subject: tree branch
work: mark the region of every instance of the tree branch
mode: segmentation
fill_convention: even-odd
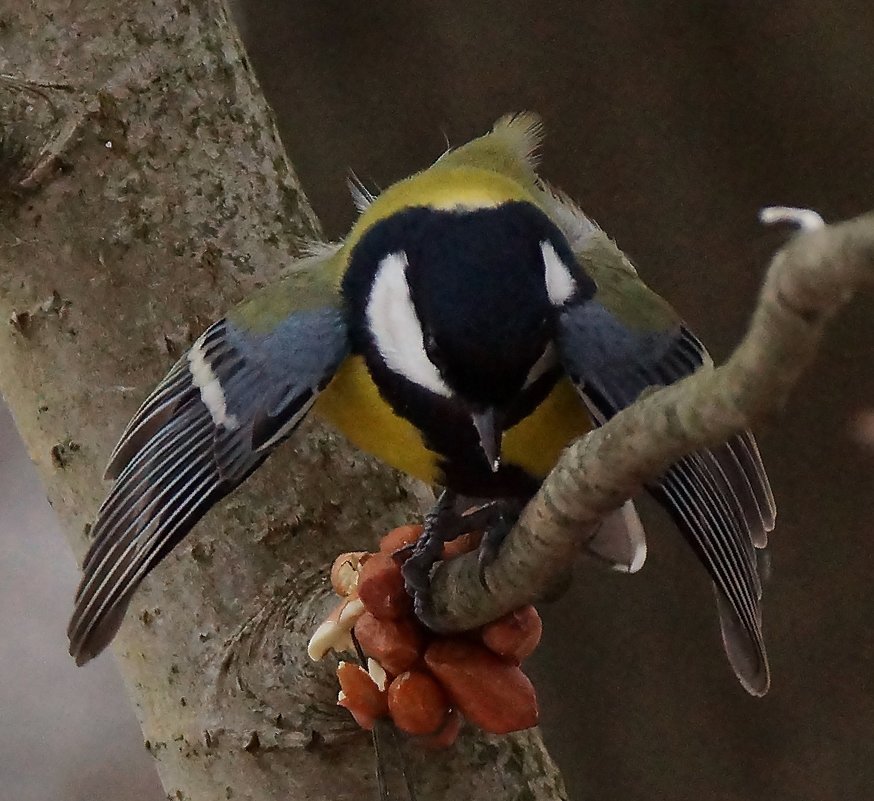
[[[763,210],[763,222],[793,222],[802,229],[773,258],[746,336],[726,363],[718,368],[706,367],[674,385],[646,393],[636,403],[568,448],[505,542],[496,561],[486,570],[486,587],[480,583],[476,558],[469,556],[446,563],[435,573],[433,610],[447,630],[463,630],[479,626],[507,612],[548,595],[567,575],[576,553],[606,515],[658,477],[678,459],[701,448],[717,445],[779,412],[805,368],[812,361],[828,321],[851,299],[857,288],[874,283],[874,212],[827,227],[814,211],[779,208]]]
[[[279,142],[273,121],[221,0],[95,0],[89,3],[38,0],[21,4],[0,55],[0,119],[13,147],[0,148],[0,320],[0,384],[75,552],[84,553],[89,524],[105,490],[100,478],[107,454],[135,408],[197,334],[255,287],[275,279],[317,225]],[[337,683],[330,664],[312,665],[305,643],[333,600],[326,574],[337,551],[360,549],[415,511],[409,484],[312,424],[230,499],[219,505],[137,590],[114,650],[168,796],[188,801],[308,799],[338,801],[376,797],[370,740],[336,704]],[[469,731],[450,754],[408,754],[419,801],[463,797],[476,801],[507,797],[546,801],[566,797],[561,780],[535,730],[499,739]],[[37,88],[53,97],[21,91],[26,73],[42,76]],[[74,97],[60,91],[66,85],[77,87]]]

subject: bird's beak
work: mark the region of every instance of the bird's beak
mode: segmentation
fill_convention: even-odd
[[[495,408],[488,408],[483,413],[472,413],[472,420],[477,431],[482,449],[493,472],[497,472],[500,466],[501,459],[502,430]]]

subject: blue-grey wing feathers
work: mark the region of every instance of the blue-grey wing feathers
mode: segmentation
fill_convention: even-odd
[[[106,475],[116,482],[97,514],[69,629],[70,651],[80,665],[100,652],[115,635],[130,597],[143,577],[174,547],[213,504],[241,483],[303,419],[322,388],[329,382],[348,351],[346,328],[340,312],[332,307],[295,313],[266,334],[254,335],[223,319],[204,332],[141,406],[112,453]]]
[[[728,657],[743,686],[752,694],[761,695],[769,688],[769,670],[763,637],[760,602],[762,590],[755,549],[765,547],[768,533],[774,526],[775,504],[753,435],[746,431],[724,445],[691,454],[672,466],[650,491],[666,507],[712,577],[716,590],[723,639]],[[646,387],[672,384],[710,361],[704,347],[689,330],[678,324],[674,330],[640,331],[627,327],[597,301],[567,306],[560,311],[558,341],[563,363],[597,421],[602,422],[633,403]]]

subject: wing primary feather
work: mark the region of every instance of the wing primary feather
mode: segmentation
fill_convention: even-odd
[[[125,481],[130,475],[138,470],[147,455],[152,454],[166,443],[167,439],[178,433],[180,429],[178,423],[180,419],[184,419],[188,417],[197,415],[199,400],[193,394],[176,407],[173,418],[164,422],[160,428],[138,447],[137,451],[128,459],[124,467],[115,478],[115,484]],[[108,501],[108,497],[101,506],[100,513]]]
[[[137,412],[128,424],[117,444],[121,445],[130,433],[149,416],[169,399],[175,400],[178,389],[188,382],[187,372],[182,362],[177,362],[162,382],[153,391],[141,405]],[[113,455],[118,451],[118,446],[115,447]]]
[[[144,474],[142,492],[135,486],[123,488],[119,495],[119,501],[111,517],[101,529],[98,542],[102,547],[94,549],[94,557],[89,561],[86,571],[99,560],[104,561],[112,556],[122,542],[121,533],[125,531],[125,526],[129,527],[143,515],[154,508],[154,504],[168,487],[174,486],[190,465],[175,474],[167,487],[162,485],[184,460],[192,460],[192,455],[200,447],[205,453],[209,443],[209,433],[207,429],[200,440],[185,439],[184,448],[180,450],[174,464],[161,467],[163,474],[157,477],[151,474]],[[149,524],[147,520],[142,528]]]
[[[732,604],[736,613],[750,631],[754,632],[758,629],[759,617],[756,611],[757,603],[754,591],[745,577],[745,571],[737,552],[732,550],[730,543],[702,492],[699,482],[700,477],[688,473],[681,477],[675,472],[666,479],[666,484],[672,488],[674,503],[682,502],[690,515],[686,530],[687,534],[691,534],[706,566],[719,587]]]
[[[100,597],[99,607],[87,616],[81,617],[70,631],[70,650],[80,664],[94,655],[110,641],[122,619],[124,611],[135,589],[143,578],[166,553],[166,542],[172,536],[177,543],[199,518],[200,514],[214,502],[214,498],[201,491],[210,483],[211,477],[207,476],[201,483],[196,492],[191,494],[185,506],[179,508],[170,520],[177,523],[167,530],[160,547],[148,551],[142,556],[142,551],[134,554],[131,563],[125,567],[124,576],[127,580],[114,583],[106,594]],[[99,636],[95,643],[91,636],[105,627],[107,620],[113,621],[108,625],[115,626],[107,634]],[[135,572],[131,576],[131,570],[135,567]]]
[[[726,576],[727,563],[716,560],[713,550],[707,548],[701,528],[701,518],[694,508],[687,488],[672,474],[668,474],[662,479],[661,490],[665,496],[670,510],[675,516],[682,529],[692,540],[692,544],[707,568],[713,581],[723,594],[727,594],[725,587],[732,587],[736,582]]]
[[[725,471],[712,450],[705,449],[691,454],[687,461],[696,466],[698,474],[708,483],[711,496],[721,509],[723,515],[732,525],[732,530],[738,535],[738,544],[751,566],[755,566],[755,558],[750,527],[739,498]]]
[[[715,544],[719,545],[721,554],[733,568],[737,578],[740,597],[749,596],[751,612],[756,619],[758,606],[758,577],[755,573],[756,565],[752,544],[745,530],[741,530],[730,512],[724,511],[725,496],[721,495],[720,490],[712,485],[712,476],[705,470],[697,470],[693,468],[684,474],[693,497],[693,503],[697,502],[696,508],[706,513]],[[721,513],[719,506],[724,507]]]
[[[198,411],[193,402],[178,410],[176,418],[168,422],[147,442],[142,446],[135,456],[131,458],[116,480],[114,486],[99,508],[92,534],[95,538],[100,529],[119,497],[116,488],[128,485],[150,465],[161,458],[178,444],[179,439],[193,434],[195,430],[211,424],[208,416]]]
[[[179,404],[197,394],[196,388],[192,387],[188,373],[178,362],[171,372],[145,401],[125,429],[110,456],[104,472],[104,480],[116,479],[142,445],[150,439],[172,416]]]
[[[762,696],[767,693],[770,683],[770,671],[765,646],[760,630],[754,639],[735,612],[726,597],[714,583],[713,588],[720,624],[721,636],[725,652],[741,684],[747,692],[754,696]]]
[[[674,476],[666,476],[663,481],[662,488],[669,502],[669,507],[677,518],[684,532],[692,538],[692,544],[701,557],[719,591],[729,599],[733,607],[743,608],[732,589],[737,586],[737,577],[731,569],[729,562],[725,561],[721,554],[716,554],[713,549],[708,548],[701,527],[701,518],[694,506],[688,486],[684,485]]]
[[[722,637],[726,652],[737,676],[747,691],[755,695],[763,695],[767,690],[769,682],[768,663],[758,615],[750,610],[750,598],[744,604],[734,590],[738,588],[729,581],[725,572],[711,556],[705,562],[714,580]],[[687,491],[671,477],[666,477],[664,488],[677,515],[684,524],[683,528],[697,540],[696,550],[702,551],[701,534],[693,521],[694,513],[690,511]],[[757,604],[753,604],[753,608],[758,609]]]
[[[154,478],[154,464],[149,469],[145,469],[136,482],[120,488],[118,493],[113,494],[113,505],[111,511],[104,517],[98,518],[99,527],[83,564],[84,578],[77,594],[77,599],[89,581],[95,565],[109,557],[119,546],[118,533],[130,518],[134,509],[149,508],[149,504],[155,497],[155,492],[160,490],[160,485],[149,484]],[[186,452],[180,455],[180,459],[193,457],[193,448],[198,441],[185,437]]]
[[[705,501],[709,502],[716,518],[724,524],[723,530],[729,539],[729,547],[732,553],[739,553],[744,559],[743,577],[755,590],[757,599],[761,598],[761,584],[757,571],[757,562],[750,528],[739,502],[721,467],[711,451],[703,451],[692,455],[690,462],[695,465],[699,485],[702,489]]]
[[[744,518],[748,524],[751,540],[756,548],[764,548],[767,544],[768,521],[759,496],[753,486],[760,480],[757,474],[742,463],[736,452],[736,448],[743,447],[741,437],[734,437],[723,446],[711,450],[713,457],[718,462],[734,492],[743,511]]]
[[[170,537],[178,531],[181,523],[189,519],[189,513],[196,502],[202,501],[207,494],[203,492],[214,481],[214,477],[206,473],[202,468],[191,477],[173,499],[179,503],[168,516],[160,520],[146,543],[138,545],[135,539],[130,539],[121,559],[115,559],[112,568],[94,594],[86,607],[82,620],[99,620],[119,599],[128,595],[145,575],[148,570],[164,552],[162,548]],[[113,579],[113,574],[123,565],[121,573]],[[183,492],[187,493],[182,500],[178,501]],[[199,482],[192,490],[192,483]],[[91,608],[96,601],[96,608]]]
[[[149,542],[153,541],[154,535],[145,543],[138,543],[137,539],[148,529],[141,526],[133,527],[147,510],[143,510],[119,537],[113,548],[96,567],[89,583],[78,600],[69,631],[71,642],[87,638],[88,631],[95,626],[119,598],[130,594],[144,573],[136,573],[138,569],[150,555]],[[177,499],[182,491],[190,488],[192,481],[202,479],[197,492],[215,478],[207,474],[209,466],[207,458],[202,458],[176,480],[189,479],[170,501]],[[191,493],[183,505],[173,508],[171,504],[161,505],[163,510],[172,510],[161,518],[151,514],[146,520],[146,527],[155,523],[155,533],[160,532],[169,524],[176,520],[191,499]],[[150,503],[150,507],[160,500],[159,496]],[[132,569],[135,575],[131,580]]]
[[[155,449],[150,445],[137,458],[139,464],[132,463],[128,466],[137,468],[121,478],[110,493],[99,513],[92,531],[93,540],[92,545],[83,563],[83,570],[87,573],[92,563],[103,554],[116,528],[116,522],[119,515],[124,513],[124,505],[133,498],[148,491],[150,481],[154,480],[156,470],[163,465],[160,460],[172,452],[177,453],[177,460],[189,456],[198,437],[211,431],[208,419],[202,419],[199,424],[190,428],[186,426],[168,426],[168,433],[173,434],[169,439],[155,440],[161,446]],[[167,470],[167,464],[161,468]]]
[[[776,505],[772,489],[755,439],[751,431],[744,431],[734,442],[736,446],[735,453],[744,465],[745,473],[751,477],[755,476],[757,480],[752,482],[763,516],[766,532],[773,531],[776,519]]]
[[[699,519],[696,531],[699,535],[699,542],[708,552],[709,560],[723,585],[723,592],[741,609],[747,610],[748,605],[743,596],[743,589],[747,586],[744,567],[739,561],[737,551],[732,549],[729,537],[703,495],[698,476],[685,475],[682,479],[677,478],[674,483],[675,491],[684,492],[692,513]]]
[[[129,549],[136,546],[138,540],[156,520],[160,523],[161,515],[166,513],[173,499],[167,496],[194,471],[210,468],[210,456],[207,448],[211,434],[207,431],[199,440],[185,442],[178,455],[173,468],[190,456],[193,449],[203,449],[198,457],[190,460],[184,468],[174,474],[170,469],[163,470],[156,483],[143,496],[135,491],[125,492],[120,513],[114,520],[103,529],[101,543],[108,544],[91,563],[77,597],[77,613],[81,607],[83,613],[87,613],[88,597],[99,591],[116,569],[121,557],[125,556]]]

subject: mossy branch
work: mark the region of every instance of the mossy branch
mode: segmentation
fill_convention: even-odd
[[[784,208],[763,210],[762,222],[792,222],[802,229],[773,258],[747,333],[729,360],[718,368],[706,367],[674,385],[644,394],[636,403],[570,446],[529,505],[504,544],[496,561],[486,570],[486,587],[479,580],[476,558],[455,559],[439,568],[434,578],[433,613],[448,630],[467,630],[549,594],[566,577],[575,555],[607,514],[641,491],[681,457],[702,448],[716,445],[778,413],[808,364],[812,361],[829,321],[861,287],[874,283],[874,212],[835,225],[825,225],[814,211]]]

